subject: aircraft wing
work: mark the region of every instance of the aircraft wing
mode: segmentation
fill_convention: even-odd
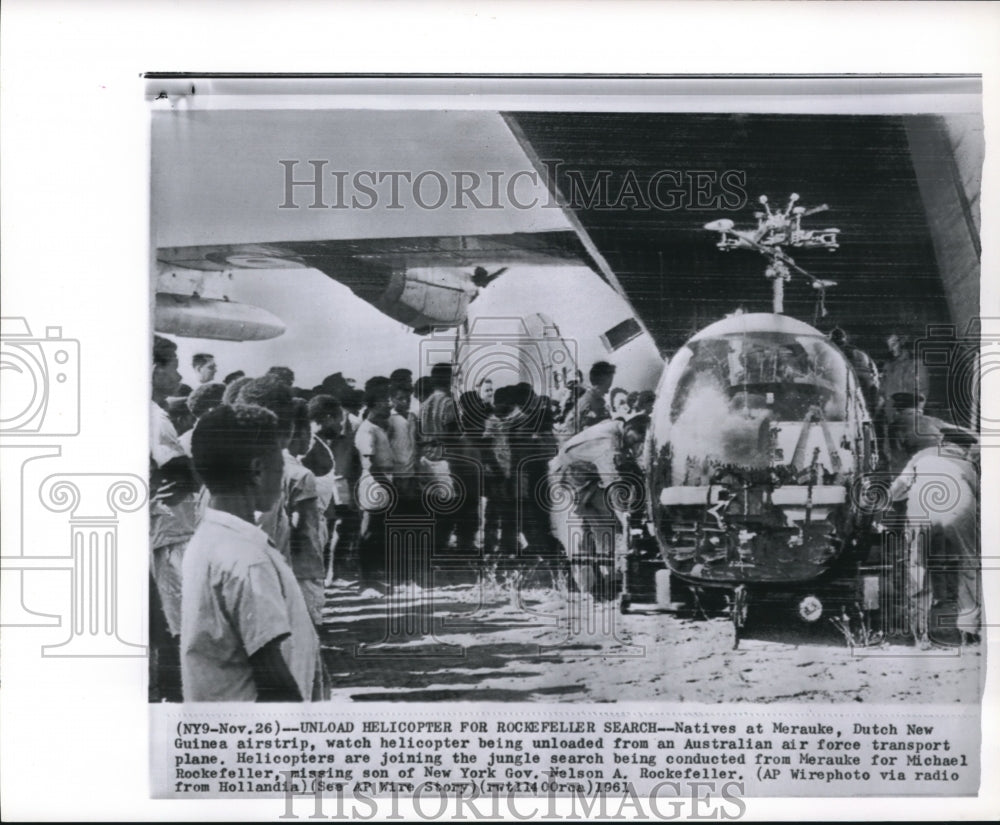
[[[152,121],[154,241],[160,276],[158,289],[171,291],[172,270],[318,269],[393,318],[416,328],[460,325],[478,291],[470,278],[477,265],[492,271],[518,264],[595,266],[574,226],[500,114],[495,112],[314,110],[189,110],[182,107],[154,112]]]
[[[352,289],[356,295],[374,304],[389,288],[394,276],[408,271],[451,268],[472,271],[477,265],[490,269],[515,264],[593,266],[577,235],[572,230],[488,235],[373,238],[338,240],[302,240],[265,244],[241,244],[159,248],[156,255],[160,264],[198,270],[275,269],[315,268]]]

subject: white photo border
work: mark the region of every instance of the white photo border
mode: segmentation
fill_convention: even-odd
[[[987,152],[982,203],[983,227],[994,227],[1000,217],[998,160],[988,147],[1000,123],[1000,10],[992,4],[948,3],[490,3],[378,4],[142,2],[138,3],[8,0],[0,36],[3,211],[3,313],[20,315],[81,341],[84,436],[61,444],[65,464],[94,474],[107,467],[110,454],[120,458],[111,469],[145,477],[148,362],[148,314],[148,117],[141,74],[149,71],[240,72],[373,72],[654,74],[789,74],[970,73],[983,75]],[[271,802],[217,800],[196,803],[149,800],[145,659],[47,659],[39,656],[39,633],[4,628],[0,712],[3,808],[9,820],[66,819],[149,820],[256,819],[281,813]],[[1000,811],[998,746],[987,737],[982,758],[983,787],[979,799],[750,800],[749,817],[797,820],[840,818],[924,819],[988,817]],[[138,642],[145,641],[145,537],[140,529],[122,528],[122,575],[144,584],[122,598],[120,626]],[[982,730],[998,729],[997,663],[989,657]],[[1000,315],[998,279],[983,277],[982,314]],[[997,271],[997,245],[987,230],[982,265],[984,273]],[[983,508],[983,536],[998,535],[997,512]],[[996,460],[984,467],[985,490],[998,489]],[[61,522],[43,540],[66,543]]]

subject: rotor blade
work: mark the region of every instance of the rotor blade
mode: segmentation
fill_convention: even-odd
[[[822,281],[795,263],[793,259],[779,247],[771,247],[761,244],[752,236],[732,229],[731,234],[740,239],[752,248],[769,258],[779,260],[795,271],[809,279],[813,286],[817,288],[826,288]]]
[[[786,256],[785,255],[784,261],[790,268],[809,279],[813,287],[820,289],[836,285],[836,281],[825,281],[813,275]]]
[[[829,210],[829,207],[826,203],[821,205],[807,209],[802,213],[802,217],[806,217],[815,214]]]
[[[729,219],[719,219],[705,224],[704,229],[711,231],[726,232],[731,231],[735,223]]]

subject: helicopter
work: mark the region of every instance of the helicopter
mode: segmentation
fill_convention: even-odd
[[[765,276],[773,282],[772,313],[735,313],[697,332],[671,359],[661,378],[645,447],[648,519],[661,557],[672,578],[687,586],[695,598],[724,594],[738,645],[753,602],[791,599],[801,620],[813,624],[832,609],[827,597],[866,557],[873,528],[873,510],[865,505],[865,486],[877,463],[875,432],[858,378],[844,355],[816,327],[783,314],[784,287],[795,272],[806,277],[822,298],[834,282],[813,277],[790,258],[785,247],[836,247],[838,230],[802,231],[799,219],[806,214],[793,194],[784,213],[759,213],[756,231],[735,230],[732,220],[713,221],[704,228],[721,233],[719,249],[752,249],[766,258]]]

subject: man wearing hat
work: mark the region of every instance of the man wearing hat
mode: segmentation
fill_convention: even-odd
[[[911,457],[920,450],[940,443],[942,429],[951,426],[939,418],[924,413],[925,396],[919,392],[896,392],[891,398],[892,419],[888,423],[888,438],[884,449],[889,463],[889,470],[894,473],[899,473]]]

